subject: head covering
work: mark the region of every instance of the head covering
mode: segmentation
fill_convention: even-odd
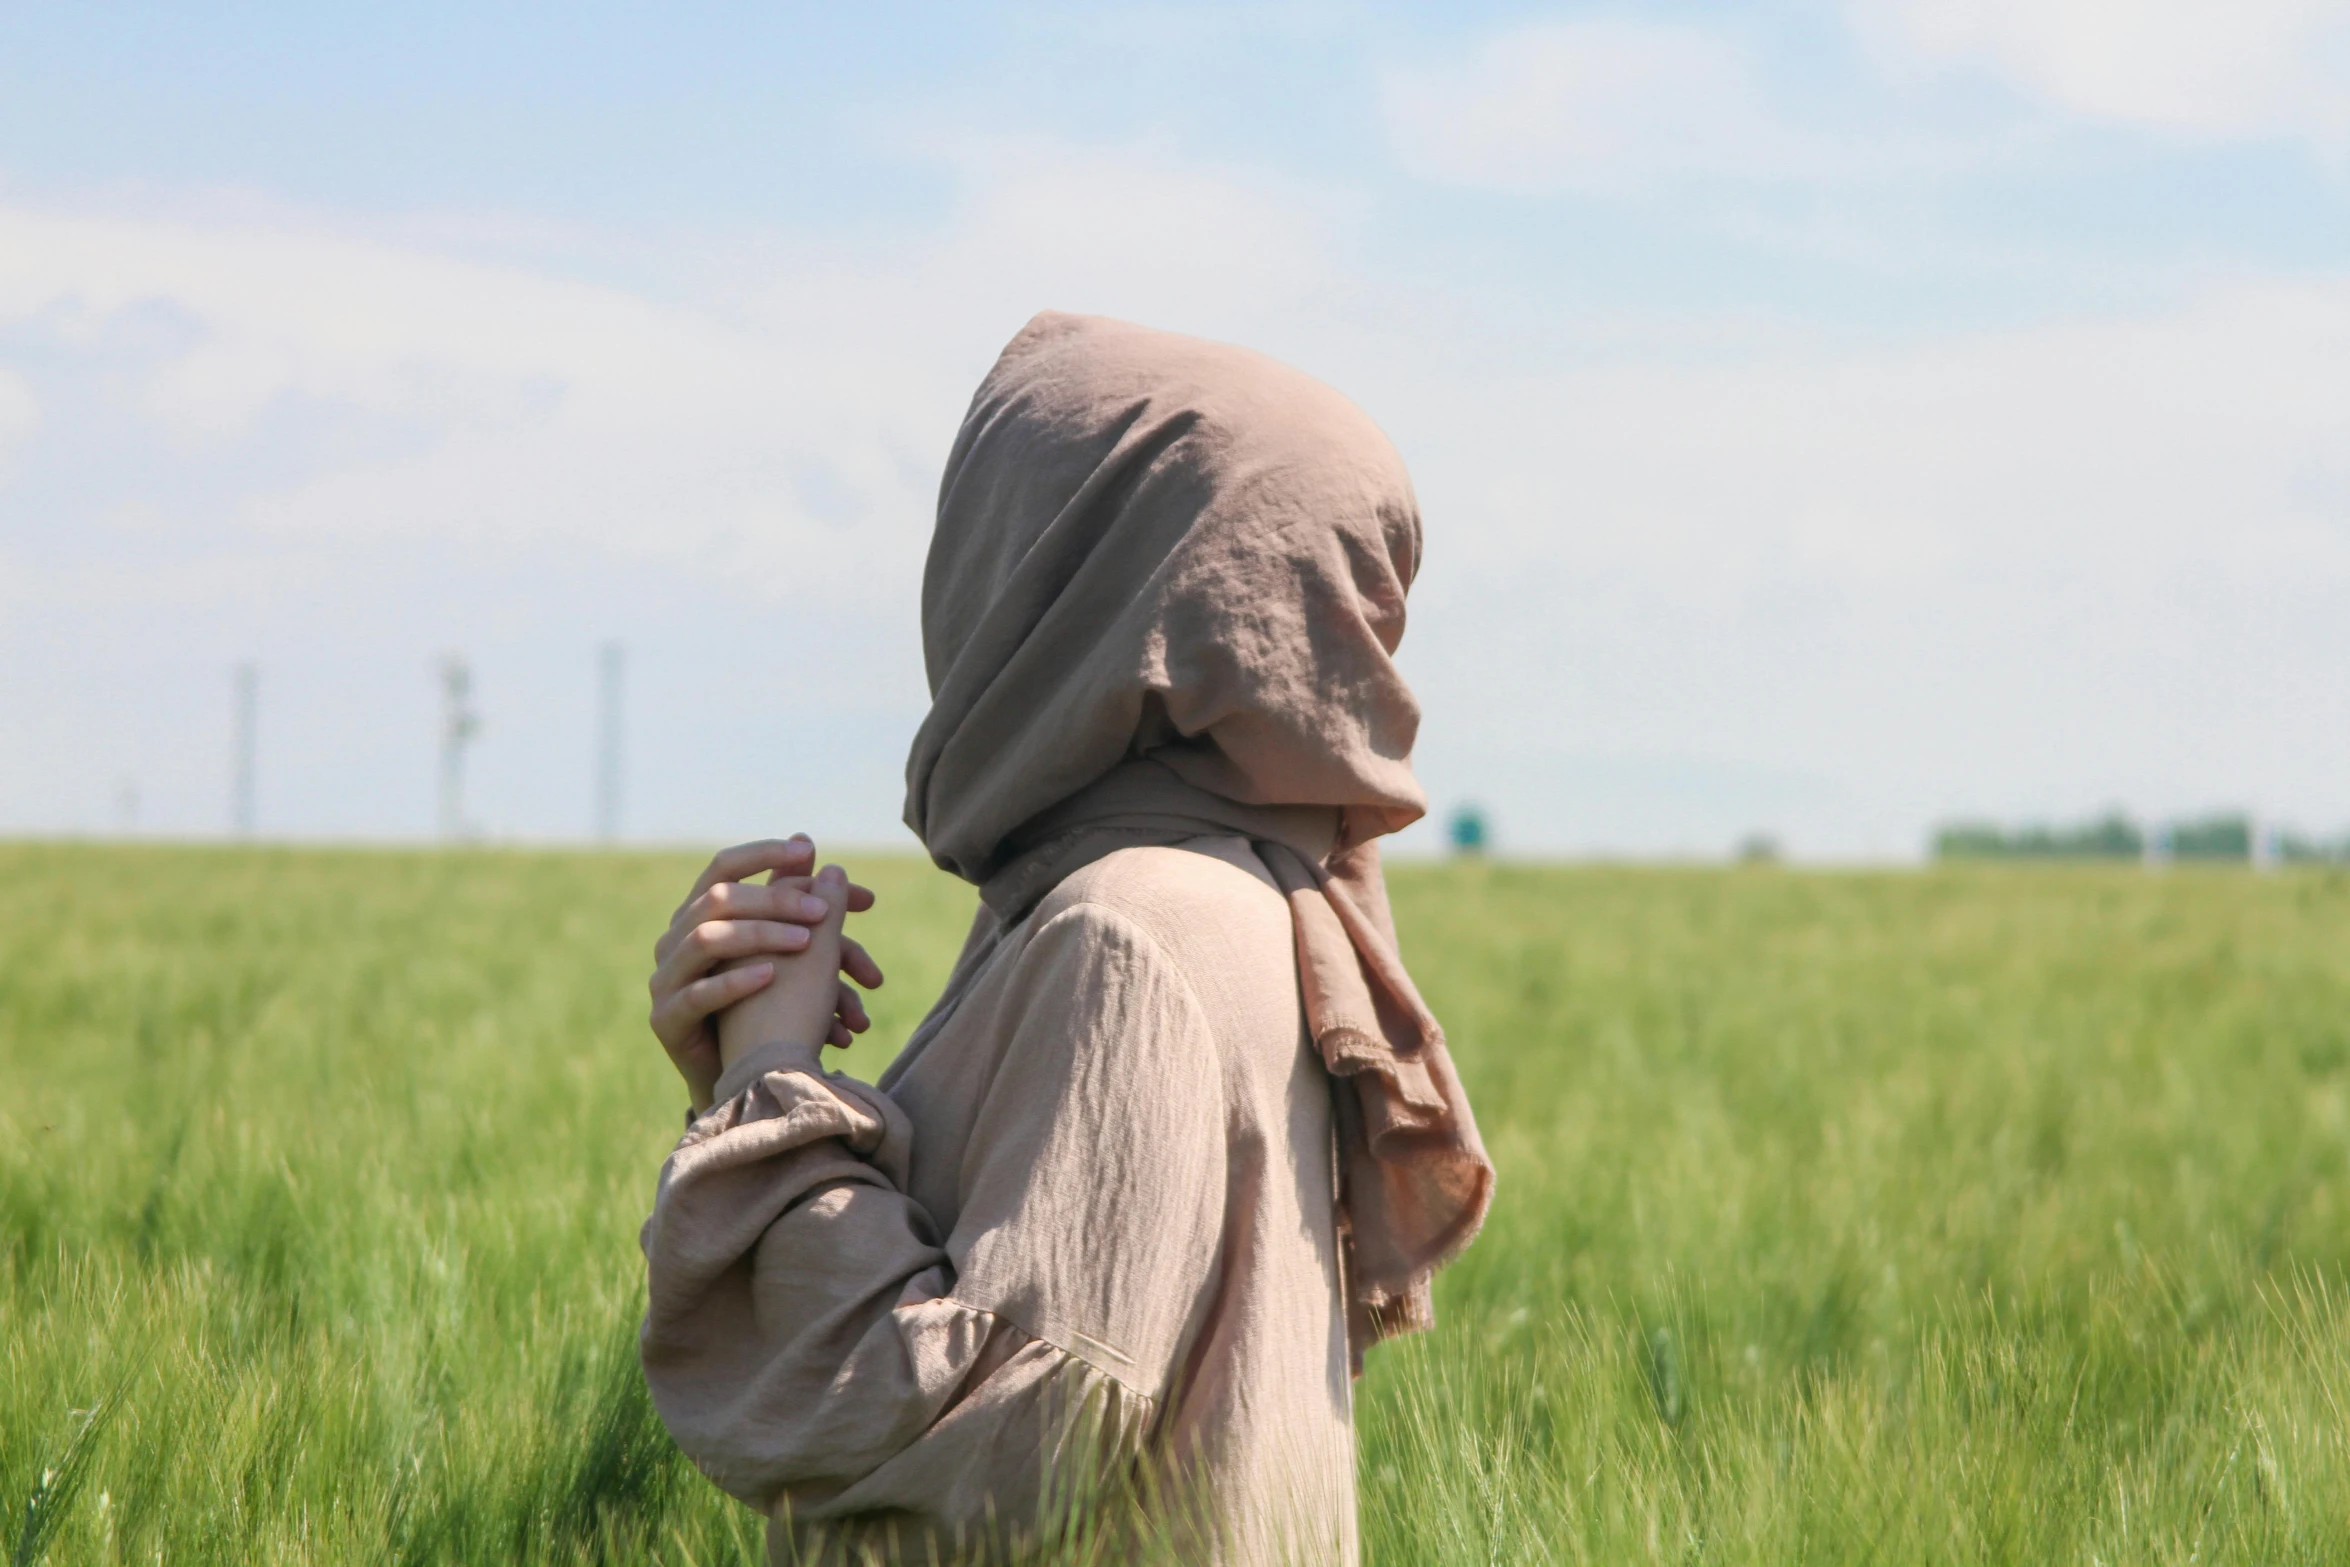
[[[1409,763],[1419,709],[1393,662],[1422,545],[1417,503],[1398,453],[1361,409],[1309,376],[1246,350],[1093,317],[1044,312],[1014,337],[976,393],[947,464],[922,598],[925,656],[934,701],[909,754],[906,819],[940,865],[981,886],[986,904],[1009,925],[1070,872],[1119,847],[1221,833],[1248,836],[1292,906],[1308,1030],[1336,1079],[1350,1336],[1356,1348],[1431,1323],[1430,1277],[1474,1237],[1491,1198],[1492,1172],[1439,1029],[1399,958],[1375,841],[1426,811]]]

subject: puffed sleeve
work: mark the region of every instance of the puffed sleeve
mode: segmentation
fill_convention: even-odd
[[[912,1137],[903,1111],[879,1089],[821,1070],[807,1050],[775,1046],[739,1061],[666,1163],[643,1239],[650,1284],[641,1355],[657,1409],[682,1448],[729,1493],[839,1541],[889,1538],[889,1554],[968,1549],[987,1534],[1026,1534],[1052,1507],[1124,1475],[1141,1455],[1213,1288],[1225,1199],[1224,1093],[1216,1045],[1184,978],[1148,936],[1115,912],[1082,902],[1054,913],[965,994],[954,1026],[971,1048],[976,1113],[956,1183],[961,1210],[949,1235],[906,1192]]]

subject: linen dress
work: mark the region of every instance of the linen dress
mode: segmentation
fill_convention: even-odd
[[[878,1088],[819,1071],[806,1047],[772,1046],[738,1061],[666,1163],[643,1242],[651,1282],[642,1358],[658,1410],[686,1453],[725,1490],[768,1513],[771,1560],[977,1561],[1005,1557],[1091,1488],[1155,1478],[1176,1561],[1351,1563],[1356,1559],[1349,1355],[1336,1209],[1331,1081],[1306,1029],[1290,907],[1246,838],[1209,837],[1114,852],[1072,873],[1008,930],[984,907],[944,998]]]

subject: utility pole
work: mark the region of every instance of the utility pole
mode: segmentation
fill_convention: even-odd
[[[257,717],[258,667],[252,662],[239,663],[233,671],[232,732],[232,829],[236,838],[249,839],[255,835],[257,820],[256,791]]]
[[[595,828],[597,838],[607,845],[616,841],[620,833],[623,757],[622,712],[624,656],[621,644],[612,640],[600,648],[599,667],[598,751],[595,799]]]
[[[480,728],[479,715],[471,705],[471,670],[461,655],[451,654],[443,656],[439,666],[442,695],[439,810],[440,838],[454,843],[468,836],[462,801],[464,750]]]

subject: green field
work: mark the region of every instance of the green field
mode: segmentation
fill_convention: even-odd
[[[1360,1395],[1365,1538],[1375,1563],[2332,1563],[2350,1559],[2350,877],[2030,868],[1873,874],[1462,866],[1403,869],[1393,879],[1408,956],[1452,1035],[1502,1176],[1486,1237],[1442,1283],[1438,1334],[1377,1353]],[[650,1421],[630,1356],[641,1274],[633,1238],[683,1099],[641,1022],[648,945],[695,865],[684,857],[191,850],[0,844],[0,1552],[64,1563],[753,1562],[757,1521],[694,1477]],[[944,978],[970,895],[901,860],[857,866],[884,894],[865,932],[893,978],[853,1067],[876,1070]]]

